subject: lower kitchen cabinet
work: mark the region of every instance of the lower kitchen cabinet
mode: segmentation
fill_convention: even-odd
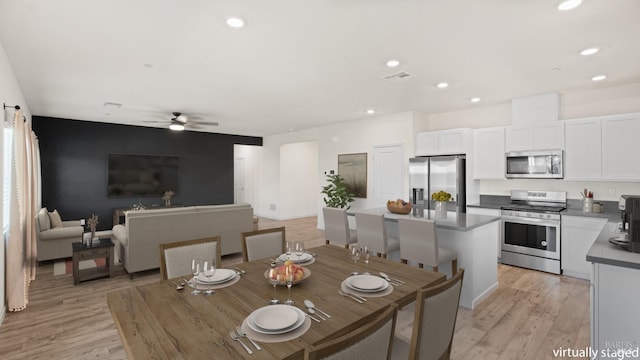
[[[577,216],[567,216],[563,215],[561,225],[561,267],[564,275],[590,280],[591,263],[586,260],[587,253],[596,239],[607,223],[607,219]]]
[[[501,209],[486,208],[472,207],[467,207],[467,214],[474,214],[494,216],[501,216]],[[502,221],[500,221],[498,234],[497,245],[497,260],[499,261],[501,254],[501,248],[502,236],[503,228]]]

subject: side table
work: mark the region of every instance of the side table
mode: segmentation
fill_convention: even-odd
[[[81,242],[76,242],[72,243],[73,257],[72,255],[74,284],[76,285],[81,281],[104,277],[112,277],[113,271],[114,245],[110,238],[104,238],[90,245],[85,245]],[[105,258],[106,262],[105,266],[79,270],[79,262],[83,260],[98,259],[101,258]]]

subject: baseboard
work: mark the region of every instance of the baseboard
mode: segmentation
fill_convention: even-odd
[[[498,287],[498,283],[496,282],[482,293],[472,300],[471,308],[472,310],[483,300],[493,293]]]
[[[314,213],[310,214],[306,214],[288,217],[272,216],[273,215],[265,216],[257,214],[253,214],[256,216],[270,220],[278,221],[282,221],[291,220],[309,217],[317,216],[317,213]]]

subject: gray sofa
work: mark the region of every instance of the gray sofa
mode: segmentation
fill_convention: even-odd
[[[248,204],[229,204],[225,205],[193,206],[189,207],[125,211],[125,224],[113,226],[113,240],[120,242],[120,257],[127,272],[131,274],[146,270],[159,268],[159,244],[221,235],[221,255],[242,252],[240,233],[253,230],[253,208]]]
[[[35,217],[35,228],[37,248],[37,261],[42,261],[72,257],[72,242],[81,242],[84,230],[79,220],[66,221],[62,221],[62,227],[52,228],[49,216],[46,208],[42,208]]]

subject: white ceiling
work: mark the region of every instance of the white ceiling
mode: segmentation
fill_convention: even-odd
[[[575,10],[558,12],[558,0],[186,0],[1,0],[0,5],[0,37],[32,114],[36,115],[167,128],[173,110],[221,123],[218,127],[204,127],[201,131],[263,136],[367,117],[365,110],[372,107],[378,115],[412,110],[436,113],[505,102],[514,98],[550,92],[564,92],[640,81],[640,0],[586,0]],[[224,21],[230,16],[242,17],[247,23],[241,30],[228,27]],[[579,50],[596,45],[602,51],[590,57],[579,56]],[[383,76],[401,71],[412,74],[406,79],[384,80]],[[402,61],[400,66],[392,70],[384,65],[390,57]],[[590,78],[605,73],[608,79],[596,83]],[[445,90],[434,87],[441,80],[451,84]],[[122,103],[120,108],[105,108],[104,102]],[[470,97],[482,98],[476,105],[469,102]]]

